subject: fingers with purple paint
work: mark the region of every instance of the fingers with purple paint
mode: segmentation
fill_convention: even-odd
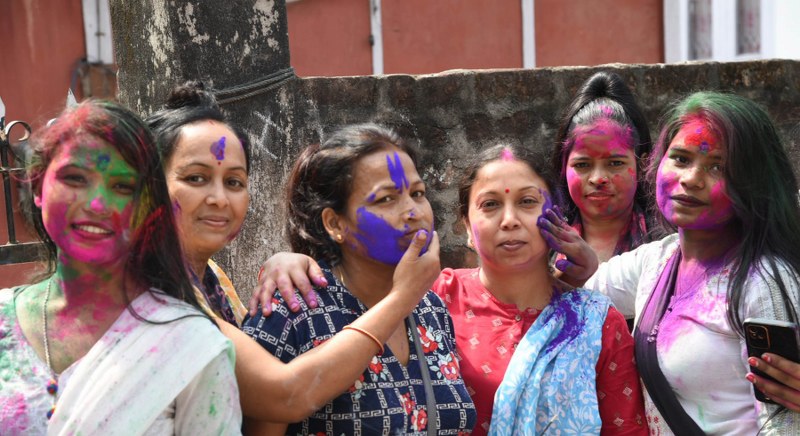
[[[299,253],[279,252],[272,256],[264,262],[259,272],[257,285],[249,302],[249,312],[251,316],[256,314],[257,309],[260,304],[264,316],[269,316],[272,311],[272,302],[273,296],[277,290],[289,306],[292,311],[297,311],[300,307],[297,295],[298,292],[310,308],[316,308],[318,298],[313,288],[326,287],[328,283],[318,264],[310,257]]]

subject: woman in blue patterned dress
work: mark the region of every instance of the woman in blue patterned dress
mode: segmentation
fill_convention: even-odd
[[[400,260],[423,261],[438,254],[438,240],[433,230],[432,209],[425,195],[425,186],[415,168],[413,150],[392,131],[370,124],[342,128],[322,144],[307,147],[297,159],[288,184],[288,234],[293,251],[311,256],[319,261],[329,285],[320,291],[317,307],[293,313],[280,295],[274,296],[271,317],[258,315],[245,321],[243,330],[285,363],[322,344],[338,332],[349,328],[351,323],[387,296],[403,277]],[[405,322],[385,326],[392,331],[386,345],[350,389],[301,422],[289,426],[249,421],[246,426],[247,432],[299,434],[423,434],[431,430],[444,435],[471,432],[476,420],[474,406],[461,377],[456,354],[452,321],[442,300],[432,292],[428,292]],[[362,331],[366,337],[372,332]]]

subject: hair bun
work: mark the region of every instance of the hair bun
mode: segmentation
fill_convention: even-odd
[[[611,97],[615,92],[614,87],[616,80],[621,82],[621,78],[614,73],[602,72],[598,72],[590,78],[584,87],[583,93],[593,99],[596,99],[606,97]]]
[[[219,109],[215,98],[210,92],[206,91],[204,83],[198,80],[186,82],[173,88],[165,104],[165,109],[178,109],[184,107],[200,107],[205,106]]]

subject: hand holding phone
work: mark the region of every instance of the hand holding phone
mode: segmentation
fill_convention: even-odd
[[[760,357],[767,352],[775,354],[800,364],[800,338],[797,325],[789,322],[757,318],[749,318],[744,321],[745,338],[749,357]],[[756,399],[762,402],[775,403],[758,389],[754,389]],[[780,383],[770,376],[751,366],[751,371],[758,376]]]

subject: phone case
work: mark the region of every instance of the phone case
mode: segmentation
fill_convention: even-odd
[[[749,318],[744,321],[745,336],[748,356],[760,357],[763,353],[768,352],[784,357],[795,362],[800,362],[800,350],[797,325],[789,322],[766,319],[753,319]],[[775,403],[755,387],[754,391],[756,399],[762,402]],[[775,381],[772,377],[751,366],[751,371],[757,375]]]

